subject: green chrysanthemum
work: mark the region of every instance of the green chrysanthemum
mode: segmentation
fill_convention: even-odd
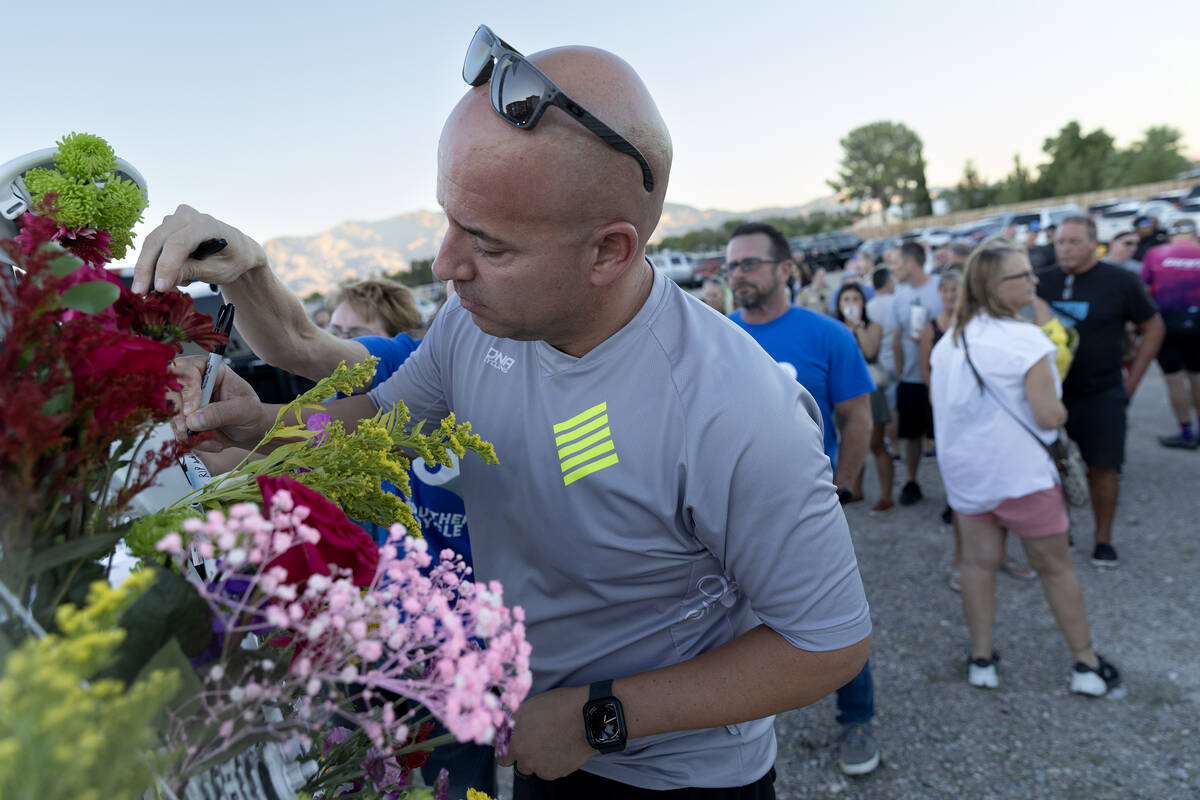
[[[57,221],[68,228],[91,228],[108,232],[111,237],[109,248],[113,258],[119,259],[124,257],[133,240],[132,227],[142,220],[142,212],[147,204],[146,195],[133,182],[119,178],[115,172],[117,164],[113,150],[102,138],[85,133],[73,133],[59,141],[54,169],[31,169],[23,177],[36,207],[48,192],[58,195],[55,203]]]
[[[57,142],[58,150],[55,160],[56,165],[61,172],[82,181],[100,179],[117,168],[115,152],[103,138],[90,134],[73,132]]]

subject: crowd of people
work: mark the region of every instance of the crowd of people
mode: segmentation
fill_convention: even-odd
[[[403,401],[415,419],[435,421],[452,412],[496,446],[499,468],[464,459],[451,476],[430,476],[430,485],[455,496],[458,511],[443,513],[415,489],[413,499],[427,538],[472,557],[477,578],[503,582],[506,598],[524,608],[534,688],[517,713],[512,740],[494,756],[515,769],[514,798],[772,798],[777,744],[771,717],[837,692],[842,770],[865,775],[881,762],[871,730],[875,695],[869,663],[871,620],[842,505],[861,501],[868,452],[881,475],[877,514],[892,510],[892,447],[900,448],[906,475],[897,502],[922,502],[919,469],[926,449],[934,445],[962,539],[956,557],[970,639],[964,671],[972,686],[993,687],[999,682],[991,639],[995,580],[1007,531],[1021,540],[1071,652],[1070,688],[1085,695],[1104,695],[1120,677],[1092,648],[1082,596],[1069,554],[1066,511],[1054,464],[1041,446],[1064,421],[1088,461],[1097,523],[1094,558],[1106,563],[1124,435],[1124,406],[1162,342],[1163,321],[1131,270],[1097,261],[1094,229],[1085,218],[1064,221],[1054,240],[1055,265],[1036,275],[1022,246],[925,248],[915,241],[885,255],[884,265],[856,263],[835,291],[823,274],[794,294],[795,263],[785,238],[767,224],[735,229],[726,251],[725,282],[704,287],[708,309],[650,266],[644,250],[661,214],[672,158],[671,139],[649,93],[632,67],[604,50],[563,47],[526,58],[481,25],[467,51],[462,77],[471,87],[448,117],[438,149],[438,194],[449,224],[433,268],[454,290],[420,342],[382,318],[379,294],[343,293],[326,328],[316,324],[272,272],[262,247],[233,227],[183,205],[145,238],[136,269],[135,290],[163,289],[195,279],[218,283],[238,310],[238,330],[261,359],[315,379],[339,363],[381,358],[369,393],[329,401],[324,411],[349,426]],[[209,406],[198,405],[199,365],[178,358],[183,426],[214,433],[209,450],[253,446],[275,414],[228,368],[219,373]],[[1179,260],[1196,257],[1182,235],[1166,255],[1144,254],[1156,303],[1197,302]],[[475,749],[447,755],[447,766],[480,790],[494,787],[490,751]],[[1172,353],[1197,397],[1195,314],[1185,310]],[[185,258],[198,243],[219,236],[229,246],[203,262]],[[1013,473],[981,494],[978,473],[1002,462]],[[1060,376],[1071,337],[1058,335],[1065,315],[1079,340],[1065,383]],[[1128,369],[1120,364],[1127,321],[1142,335]],[[1002,427],[1028,426],[1022,440]]]

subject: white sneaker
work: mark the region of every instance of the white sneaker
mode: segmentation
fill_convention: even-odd
[[[1076,663],[1072,672],[1070,692],[1096,697],[1103,696],[1120,684],[1120,676],[1117,669],[1098,655],[1098,666],[1093,668],[1081,662]]]
[[[994,652],[992,658],[988,659],[977,658],[968,660],[968,681],[969,685],[979,688],[993,689],[998,687],[998,676],[996,668],[996,663],[1000,657]]]

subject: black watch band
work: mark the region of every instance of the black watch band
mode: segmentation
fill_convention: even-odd
[[[589,745],[601,753],[609,753],[621,751],[626,747],[627,733],[622,704],[612,693],[613,680],[609,679],[592,683],[589,688],[589,698],[583,707],[583,716],[585,732]]]
[[[612,688],[613,680],[609,679],[607,680],[597,681],[590,684],[589,691],[589,702],[612,697]]]

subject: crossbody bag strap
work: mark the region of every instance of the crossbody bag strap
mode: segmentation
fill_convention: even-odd
[[[1046,444],[1038,434],[1029,426],[1013,411],[1006,405],[999,395],[983,378],[971,359],[966,339],[966,331],[962,330],[961,341],[968,365],[974,374],[982,392],[986,390],[1003,410],[1007,413],[1039,443],[1051,457],[1053,461],[1058,461],[1050,445]]]

